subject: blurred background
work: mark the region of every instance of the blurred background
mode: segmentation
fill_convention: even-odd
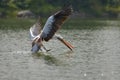
[[[120,80],[120,0],[0,0],[0,80]],[[31,51],[31,42],[29,36],[29,28],[35,24],[39,16],[41,17],[42,27],[43,27],[48,17],[61,9],[64,5],[68,5],[70,3],[73,7],[74,12],[69,18],[62,26],[62,28],[59,32],[63,37],[75,47],[73,52],[70,51],[56,40],[52,40],[44,45],[49,49],[53,49],[46,55],[48,56],[40,54],[32,55],[30,49]]]
[[[120,0],[0,0],[0,29],[4,30],[5,29],[13,29],[11,30],[18,29],[27,29],[35,23],[39,15],[40,17],[41,15],[42,25],[43,27],[48,17],[58,11],[64,6],[70,4],[74,7],[73,8],[74,11],[69,20],[64,24],[62,28],[67,29],[93,29],[99,26],[110,26],[107,22],[106,24],[106,20],[120,20]],[[118,25],[120,24],[118,23],[117,23]]]
[[[120,0],[0,0],[0,18],[5,17],[14,17],[19,16],[20,18],[20,13],[21,11],[25,13],[27,12],[28,15],[32,14],[33,16],[31,17],[38,15],[45,17],[43,16],[48,16],[54,12],[56,12],[58,10],[64,5],[69,3],[70,5],[71,3],[74,9],[74,16],[73,14],[74,18],[76,16],[81,16],[78,18],[92,18],[90,17],[99,18],[97,17],[104,18],[120,18]]]

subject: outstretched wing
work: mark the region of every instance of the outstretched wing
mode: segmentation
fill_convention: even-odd
[[[30,35],[32,41],[36,36],[38,36],[40,33],[42,28],[41,27],[41,22],[40,17],[39,17],[36,23],[31,27],[30,28]]]
[[[49,17],[42,31],[41,36],[43,40],[48,41],[51,39],[61,26],[69,16],[70,14],[71,16],[72,11],[72,7],[71,6],[67,6],[69,7],[64,8],[58,12],[53,15]]]

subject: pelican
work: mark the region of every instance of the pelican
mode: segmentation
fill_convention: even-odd
[[[58,41],[60,41],[72,51],[74,47],[61,36],[61,35],[55,33],[61,28],[62,25],[65,21],[71,14],[73,10],[71,6],[69,6],[62,8],[62,9],[49,17],[46,22],[42,30],[41,25],[40,17],[38,20],[30,29],[30,34],[32,42],[32,47],[31,51],[34,53],[38,52],[40,50],[42,51],[43,50],[47,51],[46,52],[51,50],[49,49],[45,49],[47,48],[43,45],[43,41],[49,42],[48,41],[53,38],[60,40]]]

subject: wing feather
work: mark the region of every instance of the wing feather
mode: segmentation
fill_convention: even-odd
[[[38,36],[40,34],[41,30],[41,22],[40,17],[39,17],[36,23],[31,27],[30,28],[30,35],[32,41],[36,36]]]
[[[71,16],[72,11],[72,7],[68,7],[66,8],[61,10],[53,15],[49,17],[43,29],[41,36],[45,41],[49,41],[54,35],[58,30],[60,28],[61,28],[62,25],[69,16],[70,14]]]

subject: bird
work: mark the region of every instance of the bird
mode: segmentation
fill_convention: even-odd
[[[47,48],[43,45],[43,41],[48,42],[50,42],[48,41],[54,38],[60,41],[72,51],[74,47],[73,45],[72,45],[61,36],[62,35],[57,34],[57,32],[62,26],[68,17],[72,14],[73,10],[72,6],[70,4],[69,6],[65,6],[60,10],[49,17],[46,22],[42,30],[41,25],[40,16],[38,19],[36,23],[31,27],[30,28],[30,34],[32,42],[32,50],[31,48],[32,53],[35,53],[39,51],[40,50],[42,51],[43,50],[47,52],[51,50],[49,49],[45,49]]]

